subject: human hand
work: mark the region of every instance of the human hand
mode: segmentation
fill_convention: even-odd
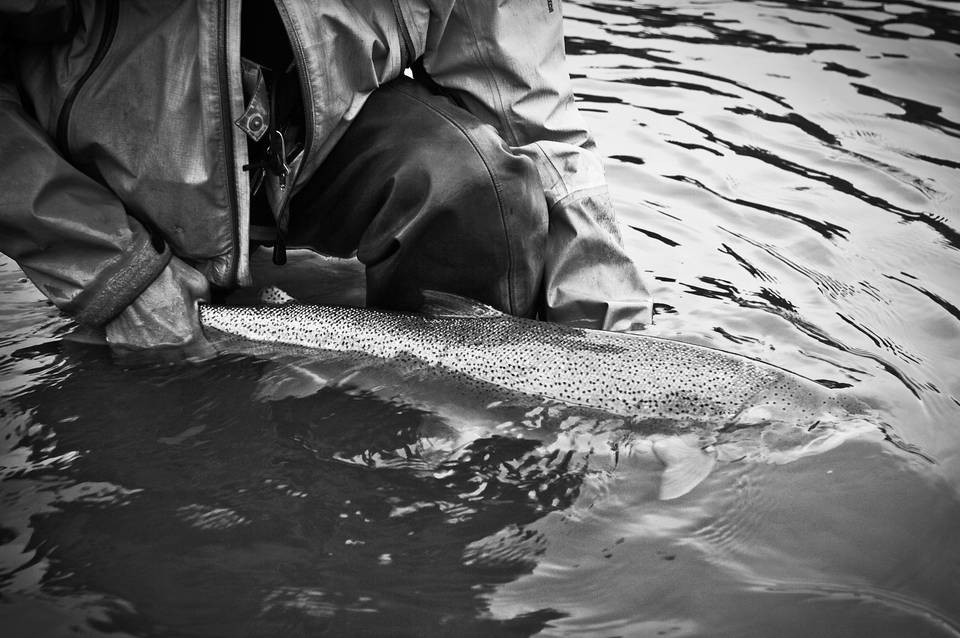
[[[202,274],[174,256],[157,278],[122,312],[106,325],[106,340],[111,346],[129,350],[139,350],[163,348],[182,351],[187,355],[203,352],[210,349],[200,326],[197,304],[201,300],[209,300],[210,291],[208,282]]]

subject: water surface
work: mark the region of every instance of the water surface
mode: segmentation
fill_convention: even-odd
[[[116,360],[105,348],[63,340],[74,326],[43,301],[9,260],[0,261],[0,621],[6,635],[234,635],[960,636],[960,301],[960,10],[952,2],[679,2],[655,4],[623,1],[565,3],[568,55],[581,107],[598,138],[630,252],[645,272],[658,304],[651,332],[760,358],[833,386],[845,386],[875,406],[899,447],[878,433],[785,465],[725,462],[696,490],[676,501],[657,500],[658,465],[649,455],[624,453],[615,465],[588,430],[569,439],[570,462],[531,441],[497,436],[497,426],[342,386],[305,385],[290,362],[230,354],[209,362],[164,365]],[[313,297],[359,298],[351,270],[324,276]],[[455,449],[444,434],[450,427],[479,432],[475,440]]]

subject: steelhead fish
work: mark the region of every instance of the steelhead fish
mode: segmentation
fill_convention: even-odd
[[[653,453],[666,465],[660,491],[661,498],[675,498],[691,490],[711,472],[717,452],[662,433],[688,432],[695,426],[736,431],[751,425],[773,424],[803,428],[860,414],[864,406],[857,400],[783,369],[742,356],[665,338],[585,329],[513,317],[478,302],[443,293],[425,292],[426,304],[421,313],[397,313],[360,308],[298,304],[274,288],[272,306],[199,306],[202,326],[247,340],[370,357],[405,370],[419,370],[472,392],[489,397],[545,400],[620,417],[637,428],[650,427]],[[864,430],[861,424],[805,443],[810,450],[823,451]]]

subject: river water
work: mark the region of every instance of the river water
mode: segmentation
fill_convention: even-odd
[[[960,626],[960,141],[960,6],[949,1],[863,2],[852,0],[641,3],[621,0],[565,3],[569,62],[580,104],[599,141],[628,245],[657,299],[653,334],[706,344],[768,361],[833,386],[846,386],[876,408],[888,430],[785,465],[727,461],[690,494],[670,502],[657,500],[658,462],[640,454],[610,465],[555,464],[526,445],[488,434],[460,449],[427,450],[439,426],[435,414],[340,385],[282,392],[297,370],[244,355],[170,366],[118,361],[104,348],[63,339],[74,327],[41,299],[10,260],[0,259],[0,621],[4,636],[115,635],[236,636],[320,635],[459,636],[958,636]],[[313,295],[361,296],[348,267],[327,273]],[[520,459],[541,459],[541,471],[509,472],[503,468]],[[307,279],[295,266],[282,277]]]

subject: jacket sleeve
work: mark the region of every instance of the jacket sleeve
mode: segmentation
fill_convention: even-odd
[[[576,107],[565,60],[560,0],[533,2],[526,0],[461,0],[454,3],[449,14],[434,18],[423,40],[425,69],[432,79],[456,97],[472,113],[496,127],[512,147],[532,159],[537,166],[549,208],[549,233],[544,283],[545,319],[608,329],[628,329],[650,322],[653,304],[632,259],[624,252],[600,157]]]
[[[49,6],[70,3],[34,2],[46,10],[32,20],[23,3],[0,1],[0,194],[0,251],[14,259],[32,282],[58,307],[83,324],[98,325],[106,323],[134,300],[156,277],[170,259],[170,251],[160,242],[154,243],[144,228],[126,213],[123,205],[108,189],[71,165],[58,151],[49,136],[27,112],[18,90],[14,70],[14,37],[30,37],[34,46],[39,33],[63,37],[70,16]],[[55,28],[39,28],[38,22]],[[7,8],[16,4],[18,11]]]

